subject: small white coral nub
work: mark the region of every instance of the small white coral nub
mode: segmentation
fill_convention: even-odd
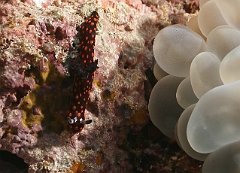
[[[45,3],[49,0],[33,0],[33,1],[37,7],[38,7],[42,8],[44,3]]]

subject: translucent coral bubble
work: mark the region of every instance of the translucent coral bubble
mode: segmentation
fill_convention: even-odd
[[[195,159],[199,160],[204,161],[208,155],[209,154],[205,154],[199,153],[194,150],[193,150],[188,141],[187,138],[186,132],[187,126],[188,121],[191,114],[195,106],[195,103],[184,110],[179,119],[176,126],[176,139],[178,139],[179,144],[182,149],[190,156]]]
[[[199,6],[200,8],[207,2],[211,0],[199,0]]]
[[[193,149],[200,153],[210,153],[230,143],[240,140],[240,124],[239,126],[240,118],[240,81],[239,81],[228,84],[222,85],[211,90],[203,95],[196,105],[189,120],[187,127],[187,137],[190,144]]]
[[[220,75],[222,80],[224,84],[230,83],[235,81],[240,80],[240,70],[239,66],[240,62],[240,46],[238,46],[226,55],[222,61],[220,65]]]
[[[199,27],[198,22],[198,16],[194,16],[190,18],[186,25],[188,25],[186,26],[192,29],[192,30],[198,34],[205,40],[206,40],[206,38],[202,33]]]
[[[201,8],[198,15],[198,21],[199,27],[204,36],[207,37],[210,32],[215,28],[222,25],[226,25],[228,24],[225,20],[219,8],[215,2],[213,1],[209,1],[205,3]]]
[[[196,56],[192,62],[190,69],[190,79],[194,93],[196,94],[197,98],[199,98],[208,91],[215,87],[223,84],[220,77],[219,70],[220,64],[220,60],[213,54],[209,52],[202,52]]]
[[[217,5],[221,12],[224,18],[227,22],[228,24],[237,28],[240,29],[240,19],[239,21],[240,16],[239,9],[240,5],[240,1],[238,0],[213,0]]]
[[[154,66],[153,71],[154,75],[157,80],[159,80],[165,76],[168,75],[165,71],[160,68],[162,67],[158,67],[160,66],[156,63]]]
[[[174,129],[177,121],[179,117],[183,110],[178,104],[176,100],[176,91],[179,84],[183,79],[184,78],[182,78],[169,75],[162,78],[162,79],[157,82],[152,91],[150,97],[148,107],[150,118],[154,125],[165,135],[171,138],[174,138]]]
[[[190,80],[190,78],[188,77],[184,79],[179,85],[177,89],[176,96],[178,102],[181,107],[185,109],[186,108],[191,105],[197,102],[198,100],[198,99],[194,93],[192,87]]]
[[[183,25],[178,24],[176,25],[172,25],[165,28],[160,31],[157,35],[154,41],[153,48],[154,56],[158,64],[163,70],[172,75],[180,77],[184,77],[189,76],[189,71],[191,62],[194,57],[199,53],[206,50],[206,44],[202,37],[197,34],[189,28]]]
[[[213,53],[221,60],[233,49],[240,45],[240,31],[235,28],[232,27],[227,25],[223,25],[225,26],[220,26],[211,31],[207,37],[208,52],[209,51]]]
[[[239,173],[240,167],[240,141],[238,141],[233,143],[232,143],[225,146],[215,151],[208,156],[203,165],[203,168],[202,173]]]

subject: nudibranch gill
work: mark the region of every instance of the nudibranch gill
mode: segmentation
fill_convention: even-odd
[[[74,75],[73,96],[73,100],[72,100],[70,109],[68,111],[68,118],[67,116],[68,124],[68,128],[76,133],[81,132],[85,124],[88,124],[92,122],[92,120],[85,120],[85,110],[88,103],[89,97],[90,92],[92,88],[92,84],[94,76],[94,73],[97,68],[98,60],[93,61],[94,55],[95,39],[97,27],[97,24],[99,17],[98,13],[95,10],[86,20],[81,26],[78,30],[79,32],[80,51],[79,55],[75,61],[77,61],[75,65],[75,70]]]

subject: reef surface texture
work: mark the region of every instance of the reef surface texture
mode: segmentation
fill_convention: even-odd
[[[9,152],[24,160],[28,167],[28,172],[65,172],[72,173],[89,172],[97,173],[110,172],[114,173],[121,172],[199,172],[201,163],[193,160],[186,155],[178,148],[176,143],[166,138],[151,124],[147,110],[147,104],[154,81],[152,73],[152,68],[154,63],[152,49],[152,41],[159,30],[168,25],[175,23],[185,23],[190,13],[194,13],[197,7],[197,3],[190,1],[167,1],[159,0],[155,1],[149,0],[144,1],[134,0],[117,1],[113,0],[80,1],[76,0],[28,0],[24,1],[16,0],[0,1],[0,150]],[[73,76],[69,70],[71,65],[68,61],[75,58],[79,55],[79,42],[76,28],[95,10],[99,13],[99,20],[95,46],[94,58],[98,60],[98,69],[96,70],[88,106],[85,112],[86,119],[92,119],[92,123],[85,126],[81,133],[73,134],[67,130],[67,111],[69,107],[72,95]],[[0,171],[11,172],[12,166],[7,167],[5,162],[0,161]]]

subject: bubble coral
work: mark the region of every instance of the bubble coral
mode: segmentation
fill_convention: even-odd
[[[239,170],[239,154],[240,150],[239,145],[240,147],[240,143],[239,141],[227,145],[217,150],[211,154],[207,158],[204,163],[203,166],[203,172],[215,172],[219,173],[234,172],[238,172]],[[225,155],[224,156],[224,157],[221,156]]]
[[[192,105],[186,108],[181,115],[176,125],[175,134],[177,137],[177,139],[178,143],[185,152],[190,156],[195,159],[199,160],[204,161],[208,155],[209,154],[203,154],[196,151],[192,149],[192,148],[189,143],[187,138],[187,134],[185,133],[187,128],[187,124],[194,108],[195,108],[195,104],[192,104]]]
[[[185,77],[189,75],[189,71],[191,62],[194,57],[199,53],[206,50],[206,44],[203,39],[197,34],[187,27],[179,24],[177,24],[165,28],[160,31],[157,35],[154,41],[153,49],[154,53],[154,56],[158,64],[163,70],[172,75],[180,77]],[[171,49],[171,51],[168,50]],[[187,54],[185,53],[188,52]]]
[[[240,79],[239,63],[240,59],[240,46],[238,46],[226,55],[222,61],[220,67],[220,76],[224,84],[230,83],[236,81]]]
[[[171,138],[174,138],[174,127],[183,109],[178,105],[175,94],[179,83],[184,79],[182,78],[168,75],[157,82],[152,91],[148,107],[150,115],[150,117],[154,125],[160,129],[162,133]]]
[[[154,57],[159,67],[170,75],[160,78],[158,73],[163,72],[155,70],[155,75],[159,80],[152,90],[148,106],[151,119],[153,123],[162,133],[171,138],[175,138],[178,142],[180,146],[187,154],[196,159],[204,161],[203,169],[203,173],[218,172],[238,172],[239,163],[238,158],[238,147],[240,139],[239,131],[240,97],[239,55],[240,49],[240,34],[239,13],[237,13],[240,3],[240,1],[236,0],[229,1],[225,0],[200,0],[200,10],[199,14],[190,20],[186,27],[178,24],[166,27],[159,32],[155,38],[153,47]],[[184,111],[178,108],[181,107],[185,109]]]
[[[240,107],[239,105],[240,101],[240,97],[239,93],[240,85],[240,80],[232,83],[216,87],[203,95],[196,105],[192,113],[187,126],[187,136],[191,146],[197,151],[201,153],[208,153],[212,152],[221,147],[232,142],[240,140],[239,128],[240,116],[239,117]]]

